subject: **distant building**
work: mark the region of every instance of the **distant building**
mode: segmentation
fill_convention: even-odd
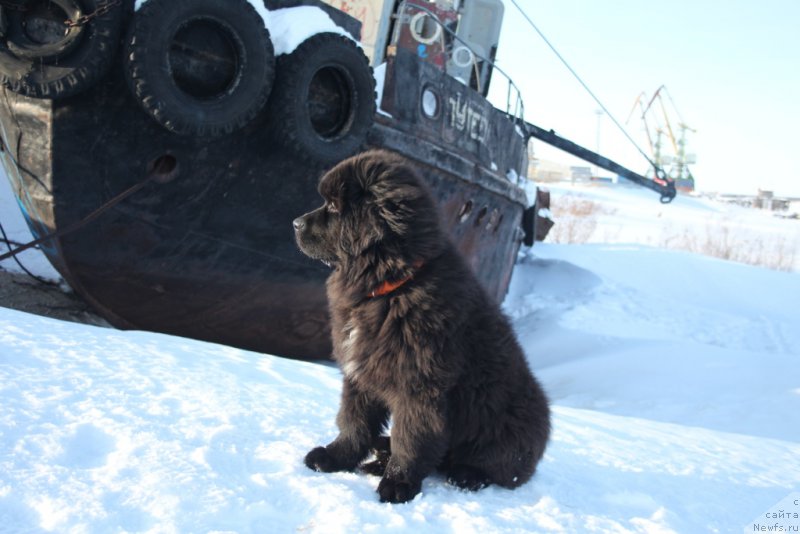
[[[592,171],[591,167],[585,166],[570,166],[570,176],[573,182],[588,182],[592,180]]]
[[[774,209],[773,206],[775,200],[773,191],[759,189],[758,194],[753,201],[752,205],[756,208],[770,210]]]
[[[722,202],[771,211],[782,212],[786,212],[787,214],[800,213],[800,198],[792,197],[776,197],[773,191],[759,189],[757,195],[718,194],[713,198]]]
[[[568,179],[569,175],[569,168],[565,165],[546,160],[534,159],[529,162],[529,177],[538,182],[560,182]]]

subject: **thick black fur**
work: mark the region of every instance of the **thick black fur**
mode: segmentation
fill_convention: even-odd
[[[438,467],[452,484],[472,491],[493,483],[510,489],[529,481],[545,449],[550,434],[550,416],[547,398],[531,372],[507,319],[486,293],[441,228],[436,206],[423,181],[405,159],[385,151],[369,151],[340,163],[322,178],[318,187],[325,204],[294,221],[297,243],[305,254],[335,267],[327,283],[333,335],[333,354],[345,376],[337,423],[341,434],[330,444],[310,450],[304,462],[312,469],[327,472],[356,469],[373,449],[378,458],[362,467],[365,471],[383,476],[377,488],[381,501],[406,502],[420,492],[422,480]],[[403,280],[408,281],[385,296],[369,297],[385,281]],[[391,441],[380,435],[392,416]]]

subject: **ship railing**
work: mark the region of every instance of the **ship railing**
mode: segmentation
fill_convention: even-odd
[[[477,62],[480,60],[491,67],[492,79],[496,71],[507,81],[506,106],[505,113],[514,124],[519,128],[526,138],[529,137],[524,118],[524,104],[521,92],[510,76],[491,59],[473,48],[471,44],[456,34],[448,25],[443,22],[435,12],[415,2],[412,6],[414,10],[424,12],[446,33],[455,41],[459,43],[471,53],[473,66],[477,71]],[[452,61],[456,46],[444,51]],[[441,67],[443,71],[447,72],[447,63],[445,62]],[[480,76],[475,77],[480,81]]]
[[[660,193],[662,203],[669,203],[676,197],[676,191],[674,181],[668,178],[662,169],[654,165],[656,175],[654,179],[644,177],[604,157],[559,136],[552,130],[548,131],[524,120],[525,109],[520,90],[508,74],[501,69],[493,60],[478,52],[466,41],[444,23],[434,11],[414,1],[413,9],[425,13],[447,34],[470,51],[476,66],[478,58],[492,68],[491,76],[496,72],[507,80],[506,114],[526,141],[532,138],[538,139],[578,157],[618,174],[638,184]],[[446,56],[452,59],[454,47],[449,50],[443,47]],[[439,66],[447,73],[447,61]],[[475,76],[479,81],[481,76]]]

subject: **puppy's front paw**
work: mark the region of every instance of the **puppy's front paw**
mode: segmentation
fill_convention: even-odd
[[[410,481],[401,476],[384,476],[380,482],[377,491],[379,494],[381,502],[402,503],[412,500],[421,490],[421,482],[416,482]]]
[[[305,458],[305,462],[306,466],[315,471],[322,472],[332,472],[340,470],[338,463],[325,447],[316,447],[307,454]]]

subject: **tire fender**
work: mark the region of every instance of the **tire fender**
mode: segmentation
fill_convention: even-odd
[[[53,99],[68,97],[87,89],[107,72],[118,46],[124,14],[132,10],[134,0],[124,0],[109,6],[106,0],[52,0],[46,4],[20,3],[21,9],[3,8],[3,33],[0,37],[0,84],[13,91],[30,97]],[[69,28],[58,38],[53,38],[56,27],[48,17],[62,17],[67,22],[92,13],[98,14]],[[35,39],[30,32],[38,32]],[[105,6],[104,10],[96,11]]]
[[[367,58],[359,46],[349,38],[335,33],[320,33],[306,39],[293,53],[278,57],[276,81],[268,107],[270,135],[305,161],[310,159],[324,165],[334,164],[357,152],[365,144],[367,133],[373,124],[376,107],[375,100],[375,81]]]
[[[7,36],[7,47],[13,54],[22,59],[33,60],[39,60],[51,63],[72,51],[80,42],[86,26],[82,24],[68,25],[65,33],[61,38],[53,42],[43,44],[32,39],[25,30],[21,20],[9,25]],[[78,21],[84,13],[77,0],[50,0],[66,16],[69,21]]]
[[[247,0],[149,0],[136,14],[126,39],[126,75],[132,93],[146,113],[168,130],[181,135],[214,137],[231,133],[251,122],[265,107],[275,74],[274,53],[270,37],[261,17]]]

